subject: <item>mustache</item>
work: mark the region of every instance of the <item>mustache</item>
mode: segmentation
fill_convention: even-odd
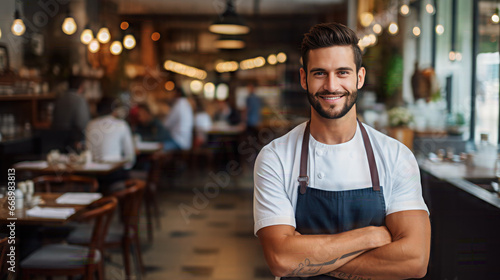
[[[315,97],[316,96],[330,95],[339,96],[347,95],[352,94],[348,91],[338,91],[330,92],[326,90],[322,91],[320,91],[315,93]]]

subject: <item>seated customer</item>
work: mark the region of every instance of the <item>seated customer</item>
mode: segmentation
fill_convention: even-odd
[[[100,117],[93,120],[87,125],[86,132],[86,147],[91,153],[94,161],[119,161],[123,160],[127,161],[125,168],[131,168],[135,160],[135,151],[133,143],[131,131],[129,125],[123,120],[128,109],[124,106],[120,105],[113,109],[111,114]]]
[[[193,110],[191,105],[183,91],[180,89],[176,89],[175,91],[170,93],[169,99],[167,101],[171,107],[169,114],[166,117],[163,124],[170,134],[171,138],[164,142],[164,151],[173,150],[190,150],[192,145],[193,123]]]
[[[134,132],[140,135],[142,141],[163,142],[169,140],[169,135],[168,131],[164,128],[163,124],[152,114],[148,106],[144,104],[138,104],[137,107],[137,119],[138,121]]]
[[[212,127],[212,120],[210,115],[206,112],[205,107],[203,101],[199,98],[195,98],[196,108],[194,118],[194,127],[195,133],[194,138],[195,136],[194,143],[195,147],[202,146],[207,140],[207,133]]]

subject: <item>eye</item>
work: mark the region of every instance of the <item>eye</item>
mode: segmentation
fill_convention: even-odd
[[[318,71],[313,73],[314,76],[318,76],[318,77],[326,75],[326,72],[322,71]]]
[[[349,71],[340,71],[337,73],[341,76],[344,76],[349,75]]]

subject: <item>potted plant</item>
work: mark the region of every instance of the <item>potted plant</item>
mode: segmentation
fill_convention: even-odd
[[[394,107],[388,111],[389,125],[388,133],[390,137],[392,137],[406,145],[410,149],[414,148],[413,147],[414,131],[410,127],[413,121],[413,115],[409,109],[405,107]]]

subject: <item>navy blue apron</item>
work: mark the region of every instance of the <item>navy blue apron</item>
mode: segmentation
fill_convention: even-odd
[[[382,187],[380,186],[377,168],[370,140],[362,123],[358,120],[370,169],[372,186],[367,188],[344,191],[329,191],[317,189],[309,186],[309,178],[307,175],[307,168],[308,152],[310,129],[310,120],[307,124],[304,134],[302,144],[300,168],[300,174],[298,180],[300,185],[295,214],[296,222],[296,231],[302,234],[334,234],[368,226],[381,226],[385,224],[385,204]],[[338,279],[334,277],[323,275],[308,277],[281,277],[282,280],[293,280],[304,279],[325,280]]]

